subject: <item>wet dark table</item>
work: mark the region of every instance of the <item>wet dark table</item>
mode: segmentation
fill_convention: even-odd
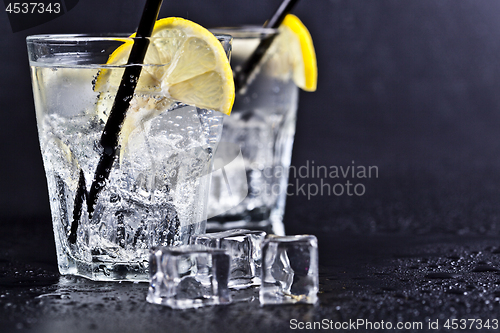
[[[425,232],[417,230],[410,232],[397,232],[391,231],[360,233],[344,230],[317,230],[320,253],[320,291],[318,305],[260,306],[257,299],[228,305],[181,311],[150,304],[145,301],[148,285],[144,283],[111,283],[93,282],[82,278],[58,276],[50,219],[46,217],[37,219],[18,219],[4,220],[0,241],[0,332],[259,332],[285,332],[315,324],[336,331],[352,330],[355,322],[359,331],[406,324],[402,331],[415,332],[429,331],[439,325],[439,331],[452,331],[445,328],[446,320],[457,319],[468,325],[466,331],[476,331],[480,320],[491,329],[484,327],[479,331],[494,331],[500,317],[500,241],[497,235],[468,230],[457,232]]]

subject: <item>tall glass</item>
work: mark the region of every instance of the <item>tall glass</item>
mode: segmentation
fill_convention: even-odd
[[[212,110],[202,109],[175,102],[159,92],[135,93],[126,117],[147,113],[151,115],[135,121],[133,128],[129,126],[125,142],[121,137],[121,146],[112,165],[109,177],[95,204],[93,214],[87,210],[89,192],[102,151],[99,143],[106,119],[118,88],[109,82],[108,90],[97,89],[96,85],[103,87],[101,73],[111,71],[120,78],[125,66],[111,66],[106,63],[112,52],[120,46],[134,40],[121,36],[96,37],[80,35],[45,35],[28,37],[27,41],[41,151],[47,179],[58,263],[60,273],[78,275],[95,280],[122,280],[149,281],[148,264],[149,248],[159,245],[187,245],[190,235],[204,232],[206,227],[207,202],[214,151],[217,147],[222,129],[222,114]],[[156,70],[169,64],[144,64],[142,72]],[[231,36],[218,36],[229,55]]]
[[[223,230],[237,227],[242,228],[262,230],[279,235],[285,235],[283,217],[284,213],[288,180],[288,171],[290,164],[295,130],[298,99],[298,89],[293,80],[293,67],[285,54],[272,45],[262,60],[252,80],[245,90],[236,95],[234,106],[230,117],[225,117],[221,142],[229,142],[239,146],[243,157],[246,179],[238,179],[235,175],[242,174],[231,169],[231,165],[238,167],[239,163],[228,163],[222,173],[214,173],[209,201],[209,217],[207,227],[209,231]],[[213,33],[227,33],[233,37],[233,49],[231,63],[233,70],[238,68],[252,53],[262,39],[278,34],[278,30],[247,27],[249,28],[234,28],[212,29]],[[216,156],[231,162],[237,154],[231,149],[216,152]]]

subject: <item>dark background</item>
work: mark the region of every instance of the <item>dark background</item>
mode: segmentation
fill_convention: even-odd
[[[500,93],[500,0],[301,0],[294,11],[308,27],[315,42],[319,71],[318,91],[301,94],[292,166],[299,168],[306,165],[327,166],[378,166],[378,177],[350,180],[365,185],[366,191],[363,196],[305,195],[300,192],[288,197],[285,223],[288,234],[311,233],[319,237],[320,281],[319,306],[263,307],[254,302],[179,312],[145,303],[146,284],[99,283],[58,275],[45,179],[38,143],[25,39],[28,34],[55,33],[134,32],[144,2],[128,0],[81,0],[70,12],[42,25],[13,34],[4,11],[0,13],[0,232],[0,332],[35,328],[42,332],[122,332],[161,331],[187,332],[194,328],[199,332],[275,332],[290,331],[290,318],[306,321],[327,319],[341,321],[364,319],[375,321],[440,321],[440,329],[448,318],[498,318],[500,307]],[[263,23],[278,6],[279,0],[164,1],[160,16],[182,16],[207,27]],[[289,182],[309,185],[345,183],[347,179],[292,178]]]
[[[318,90],[312,93],[301,92],[293,164],[297,169],[307,163],[328,166],[378,166],[379,178],[354,180],[365,184],[366,192],[363,196],[317,195],[309,199],[300,192],[289,197],[286,215],[287,230],[291,233],[332,231],[367,232],[454,232],[462,230],[484,233],[499,232],[500,167],[498,130],[500,123],[500,2],[496,0],[373,0],[357,1],[335,0],[302,0],[294,11],[308,27],[315,42],[319,72]],[[105,0],[85,0],[78,3],[71,11],[45,24],[13,34],[5,12],[0,13],[0,153],[0,224],[19,217],[49,217],[49,204],[37,134],[25,42],[26,35],[42,33],[134,32],[142,7],[142,1]],[[181,16],[208,27],[263,23],[279,4],[277,0],[228,0],[194,1],[164,1],[160,17]],[[321,179],[299,179],[302,184],[320,184]],[[346,179],[323,179],[333,185]]]

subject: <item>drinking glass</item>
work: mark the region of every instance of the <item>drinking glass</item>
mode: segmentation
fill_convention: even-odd
[[[99,141],[106,121],[103,110],[112,106],[117,89],[111,82],[107,92],[95,88],[104,71],[113,71],[121,76],[126,65],[113,66],[106,64],[112,52],[125,43],[131,43],[134,39],[123,36],[52,35],[28,36],[27,41],[40,145],[47,180],[59,270],[61,274],[79,275],[95,280],[122,280],[149,281],[148,262],[150,247],[161,245],[175,246],[187,244],[191,235],[204,232],[206,227],[207,202],[213,158],[222,130],[222,113],[190,106],[171,100],[160,92],[140,93],[136,91],[131,101],[127,116],[135,111],[139,114],[149,108],[155,108],[155,115],[140,120],[121,145],[110,170],[109,179],[103,181],[104,187],[97,198],[93,211],[89,212],[88,195],[102,151]],[[231,36],[217,36],[228,55],[230,51]],[[168,63],[143,64],[143,70],[159,70]],[[152,37],[166,39],[161,43],[169,43],[168,37]]]
[[[224,118],[224,126],[221,142],[234,144],[240,147],[244,164],[243,179],[235,176],[242,174],[235,168],[240,168],[243,164],[231,162],[237,160],[238,152],[233,149],[218,150],[215,157],[227,162],[222,171],[213,174],[212,185],[209,201],[209,218],[206,230],[215,231],[237,228],[260,230],[279,235],[285,235],[283,220],[286,198],[286,193],[296,122],[296,114],[298,103],[298,89],[293,80],[293,68],[285,54],[271,45],[257,68],[247,87],[236,95],[231,116]],[[211,29],[213,33],[229,33],[233,38],[233,47],[231,65],[234,72],[248,58],[262,40],[278,34],[278,30],[253,27]]]

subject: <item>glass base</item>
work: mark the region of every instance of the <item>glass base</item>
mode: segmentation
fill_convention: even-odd
[[[59,273],[63,275],[69,275],[80,276],[95,281],[119,281],[142,282],[149,282],[150,278],[149,261],[150,252],[148,248],[130,248],[124,249],[114,243],[107,242],[105,246],[98,247],[96,246],[90,249],[88,245],[78,243],[72,244],[65,240],[63,231],[60,231],[59,225],[56,224],[55,230],[56,249]],[[173,237],[175,240],[170,243],[162,244],[166,246],[176,246],[187,244],[191,235],[205,233],[205,221],[194,223],[178,228]],[[103,243],[102,239],[95,237],[94,240],[99,239]]]
[[[164,298],[152,295],[152,293],[148,293],[147,298],[146,296],[146,301],[150,303],[155,304],[167,306],[174,309],[184,309],[197,308],[207,306],[211,306],[223,304],[227,304],[225,302],[221,302],[218,297],[215,296],[203,298],[183,299],[168,298]]]
[[[69,275],[80,276],[95,281],[114,281],[149,282],[149,265],[148,261],[138,262],[106,262],[102,261],[90,262],[85,262],[71,258],[65,258],[64,263],[59,265],[59,272],[63,275]]]

